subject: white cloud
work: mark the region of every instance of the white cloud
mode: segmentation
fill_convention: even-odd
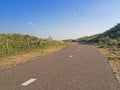
[[[27,24],[31,25],[34,23],[30,22]]]

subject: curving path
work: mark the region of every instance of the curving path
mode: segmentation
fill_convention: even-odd
[[[72,43],[65,49],[52,55],[42,58],[37,58],[35,61],[20,65],[17,65],[17,66],[6,70],[2,72],[0,72],[0,90],[120,90],[120,85],[117,81],[108,63],[105,59],[105,58],[95,47],[87,45],[81,45],[76,43]]]

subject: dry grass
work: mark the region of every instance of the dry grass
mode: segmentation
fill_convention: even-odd
[[[112,53],[111,52],[108,48],[100,48],[100,51],[105,55],[103,56],[107,56],[106,57],[109,61],[113,61],[113,60],[117,59],[118,56]]]
[[[117,78],[120,83],[120,61],[114,60],[116,61],[109,61],[110,64],[113,70],[113,71]]]
[[[0,57],[0,70],[1,70],[12,67],[12,66],[16,66],[17,64],[26,63],[30,61],[34,60],[34,58],[38,57],[42,57],[48,55],[49,55],[63,49],[64,48],[66,47],[64,46],[49,46],[49,47],[42,49],[34,50],[36,51],[25,52],[18,55],[14,55],[6,57]]]
[[[107,49],[103,48],[98,49],[105,55],[109,62],[111,67],[112,67],[113,71],[116,76],[116,77],[120,83],[120,49],[115,50],[117,49],[113,49],[105,48]]]

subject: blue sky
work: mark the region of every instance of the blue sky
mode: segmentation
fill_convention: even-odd
[[[35,35],[44,38],[48,38],[46,37],[51,36],[55,39],[59,39],[58,40],[62,39],[77,38],[88,35],[96,34],[97,33],[101,33],[117,24],[118,23],[120,23],[120,0],[0,0],[0,33],[19,33]]]

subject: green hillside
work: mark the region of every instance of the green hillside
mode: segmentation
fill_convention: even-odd
[[[94,34],[96,35],[89,36],[85,36],[81,38],[78,38],[77,41],[80,42],[87,43],[98,37],[100,34]]]
[[[24,51],[27,51],[37,49],[46,48],[48,46],[53,46],[65,44],[63,42],[47,39],[42,39],[34,36],[19,34],[0,34],[0,56],[10,55],[13,54],[20,53]]]
[[[110,29],[105,32],[101,34],[97,34],[92,36],[84,37],[81,38],[76,41],[87,43],[100,45],[106,47],[119,47],[120,45],[120,24],[118,24],[116,25]]]

